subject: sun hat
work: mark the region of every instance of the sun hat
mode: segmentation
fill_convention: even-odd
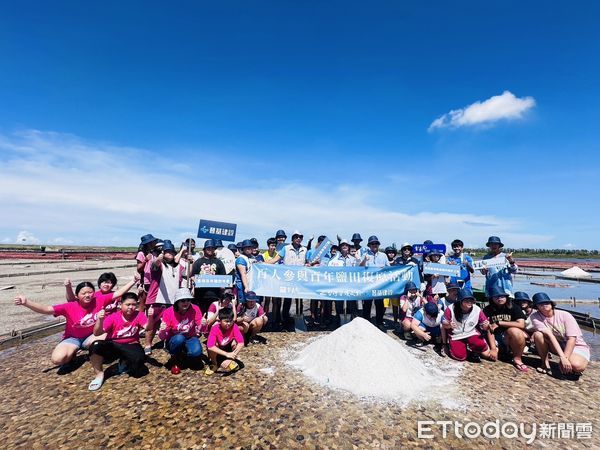
[[[251,291],[250,291],[246,293],[244,297],[246,302],[251,301],[255,301],[255,303],[259,299],[255,292]]]
[[[255,238],[251,238],[250,240],[253,244],[255,248],[258,248],[259,246],[258,240]]]
[[[379,245],[380,245],[380,242],[377,236],[373,235],[368,238],[368,245],[375,244],[375,243]]]
[[[435,255],[443,256],[443,253],[440,251],[436,249],[432,249],[434,250],[429,251],[428,255],[430,256]]]
[[[404,243],[403,243],[400,249],[402,251],[406,248],[407,248],[411,249],[411,253],[412,251],[412,245],[410,243],[406,242]]]
[[[392,253],[397,254],[397,250],[396,248],[392,246],[387,246],[389,247],[386,247],[384,252],[387,253]]]
[[[141,244],[144,245],[157,240],[159,240],[151,234],[147,234],[141,237]]]
[[[530,302],[531,303],[532,301],[527,293],[520,291],[518,291],[514,293],[514,299],[521,302],[524,301]]]
[[[504,245],[499,237],[495,236],[490,236],[487,241],[486,246],[488,247],[492,244],[497,244],[501,247],[505,246]]]
[[[451,282],[447,284],[446,288],[447,290],[454,289],[460,290],[461,289],[459,284],[455,282]]]
[[[425,313],[430,316],[437,316],[439,312],[439,308],[436,304],[432,302],[429,302],[425,304],[424,309]]]
[[[292,239],[296,236],[298,236],[302,238],[303,238],[303,234],[300,231],[296,230],[292,233]]]
[[[241,246],[242,249],[250,247],[251,248],[255,248],[254,245],[254,244],[250,239],[246,239],[242,241]]]
[[[360,234],[358,233],[354,233],[352,236],[351,241],[357,241],[362,242],[363,240]]]
[[[211,239],[207,239],[204,243],[203,249],[211,248],[215,248],[217,247],[215,241],[216,240]]]
[[[160,239],[157,239],[156,242],[155,247],[162,247],[164,245],[164,241]]]
[[[203,299],[204,300],[209,301],[207,300],[214,301],[219,300],[220,298],[218,294],[214,291],[210,290],[204,294]]]
[[[232,243],[228,245],[227,248],[233,252],[234,252],[238,249],[236,245],[237,244]]]
[[[503,296],[508,297],[511,295],[505,291],[501,286],[497,285],[493,285],[490,290],[489,300],[490,299],[494,298],[492,297],[496,297]]]
[[[414,282],[410,281],[406,283],[405,288],[405,294],[409,292],[411,290],[417,290],[417,287]]]
[[[343,245],[350,247],[350,244],[345,240],[341,240],[339,244],[340,249]]]
[[[279,231],[278,229],[275,235],[276,238],[283,237],[283,238],[287,238],[286,234],[284,230],[280,229]]]
[[[216,239],[214,240],[215,246],[216,248],[220,248],[224,247],[223,243],[221,239]]]
[[[176,252],[175,246],[173,244],[170,240],[164,240],[163,247],[163,252],[167,252],[168,251],[172,252]]]
[[[184,287],[183,288],[179,288],[175,293],[174,297],[174,301],[175,305],[178,301],[185,300],[190,300],[194,298],[189,289],[188,289]]]
[[[433,243],[434,242],[430,240],[426,240],[422,243],[425,245],[432,245]]]
[[[475,299],[471,290],[467,288],[464,288],[459,290],[458,297],[458,302],[469,299],[473,301],[475,301]]]
[[[533,305],[536,306],[541,304],[552,303],[554,303],[553,302],[547,294],[543,292],[541,292],[533,295]]]

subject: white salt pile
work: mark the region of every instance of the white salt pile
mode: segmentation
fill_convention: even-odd
[[[590,278],[592,275],[577,266],[574,266],[571,268],[561,272],[561,275],[572,278]]]
[[[420,359],[414,356],[404,344],[382,332],[369,322],[361,318],[355,318],[352,322],[313,342],[300,351],[296,359],[289,363],[320,384],[347,391],[361,397],[372,397],[404,403],[414,400],[422,401],[439,399],[445,403],[451,390],[450,386],[460,371],[455,364],[441,369],[425,365]]]

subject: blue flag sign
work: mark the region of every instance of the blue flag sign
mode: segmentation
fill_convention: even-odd
[[[438,251],[445,255],[446,251],[446,244],[413,244],[412,249],[413,253],[424,254],[430,253],[434,250]]]
[[[216,287],[231,287],[233,284],[233,279],[231,275],[211,275],[201,274],[196,276],[195,281],[195,288]]]
[[[425,263],[423,266],[423,274],[436,274],[442,276],[459,277],[461,270],[459,265],[453,265],[434,263]]]
[[[249,273],[249,280],[250,290],[261,296],[330,300],[362,300],[378,298],[397,297],[404,294],[406,283],[411,281],[419,285],[420,281],[418,267],[414,265],[393,266],[380,268],[372,267],[349,266],[345,267],[317,266],[313,267],[263,264],[254,263]]]
[[[322,258],[332,246],[333,242],[329,239],[326,237],[317,248],[316,248],[314,253],[309,263],[313,263],[317,260]]]
[[[235,242],[235,238],[237,225],[232,223],[220,222],[201,219],[199,225],[197,238],[214,239],[218,239]]]

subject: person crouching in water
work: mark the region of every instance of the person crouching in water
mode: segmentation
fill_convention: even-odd
[[[234,322],[234,313],[230,308],[220,309],[218,314],[219,322],[212,327],[206,344],[209,357],[211,361],[211,365],[205,369],[205,375],[212,375],[220,369],[225,372],[232,372],[239,369],[239,365],[236,361],[238,355],[244,346],[244,339],[238,327]]]
[[[478,362],[480,355],[490,360],[490,350],[486,342],[481,333],[489,328],[489,321],[479,306],[475,305],[475,299],[471,291],[463,288],[459,292],[458,301],[448,306],[445,311],[442,321],[442,326],[447,330],[449,345],[449,355],[454,359],[460,361],[465,361],[469,355],[471,361]],[[470,350],[470,355],[468,352],[468,347]]]
[[[522,362],[522,356],[524,351],[527,334],[525,332],[525,316],[520,306],[510,300],[508,295],[502,287],[494,285],[490,290],[491,296],[489,299],[489,303],[484,309],[484,313],[489,319],[490,325],[488,331],[488,339],[490,343],[492,360],[497,360],[499,356],[509,358],[512,352],[512,364],[518,371],[526,373],[530,369]]]
[[[97,321],[94,327],[94,336],[101,336],[106,332],[106,339],[94,341],[90,347],[90,361],[95,373],[95,377],[87,388],[91,391],[99,390],[104,381],[105,377],[102,365],[105,359],[119,359],[118,374],[128,373],[131,377],[141,377],[147,370],[144,364],[145,358],[144,351],[139,342],[141,330],[147,326],[147,319],[144,313],[138,310],[138,295],[130,291],[122,296],[120,310],[110,315],[103,310],[99,311]]]
[[[162,316],[162,323],[160,327],[159,337],[165,341],[167,349],[172,357],[167,365],[171,367],[171,374],[178,375],[181,371],[180,367],[186,362],[185,357],[189,359],[192,364],[199,363],[202,352],[202,347],[199,337],[205,324],[202,313],[198,306],[192,304],[193,296],[187,288],[180,288],[175,294],[174,298],[175,302],[173,306],[167,309]],[[148,317],[153,317],[150,313]]]
[[[533,297],[533,304],[537,311],[530,316],[535,330],[533,336],[538,353],[542,361],[542,365],[537,372],[551,374],[548,358],[549,351],[559,356],[559,368],[562,374],[577,377],[585,370],[590,360],[590,348],[583,339],[581,330],[575,319],[569,312],[555,309],[555,304],[546,293],[535,293]]]
[[[246,294],[246,303],[240,304],[237,308],[237,318],[236,322],[245,339],[245,344],[263,342],[263,339],[256,339],[258,334],[267,323],[268,319],[262,307],[258,302],[258,296],[253,292],[251,291]]]
[[[442,351],[441,330],[441,321],[444,313],[438,307],[435,303],[427,302],[425,306],[417,311],[413,316],[411,323],[411,328],[419,342],[417,342],[421,345],[432,343],[434,344],[434,350],[440,355],[445,356]]]

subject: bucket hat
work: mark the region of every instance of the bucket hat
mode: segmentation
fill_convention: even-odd
[[[368,238],[368,245],[375,244],[375,243],[379,245],[380,245],[380,242],[377,236],[373,235]]]
[[[151,234],[147,234],[141,237],[141,244],[144,245],[157,240],[159,240]]]
[[[536,306],[541,304],[552,303],[554,303],[553,302],[547,294],[543,292],[541,292],[533,295],[533,305]]]
[[[486,246],[488,247],[492,244],[499,244],[500,247],[503,247],[504,245],[499,237],[495,236],[490,236],[487,241]]]
[[[357,241],[362,242],[363,240],[360,234],[358,233],[354,233],[352,236],[351,241]]]

